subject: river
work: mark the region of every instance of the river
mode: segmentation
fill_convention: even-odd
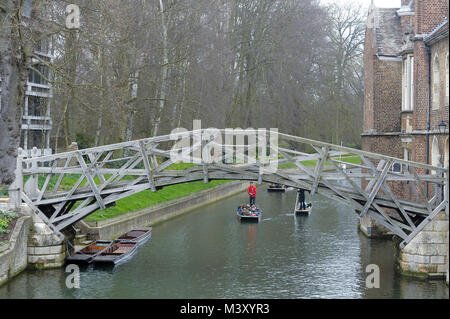
[[[313,212],[308,216],[294,216],[293,209],[296,192],[268,193],[263,186],[258,188],[257,204],[265,210],[260,224],[240,224],[235,215],[235,207],[248,201],[247,195],[243,193],[200,208],[154,227],[151,240],[142,246],[131,260],[114,268],[99,269],[91,265],[81,271],[80,289],[68,289],[65,284],[67,273],[62,269],[24,272],[0,288],[0,298],[357,298],[449,298],[448,288],[443,280],[428,281],[397,275],[394,270],[392,241],[368,239],[357,231],[358,218],[352,209],[316,194],[313,200]],[[366,266],[370,264],[377,264],[380,270],[380,288],[366,288]]]

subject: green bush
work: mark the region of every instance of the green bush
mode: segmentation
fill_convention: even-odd
[[[3,212],[1,209],[0,211],[0,234],[7,233],[9,233],[8,226],[10,222],[14,219],[18,217],[18,214],[15,212]]]
[[[7,228],[8,228],[9,223],[6,219],[0,218],[0,234],[9,232]]]

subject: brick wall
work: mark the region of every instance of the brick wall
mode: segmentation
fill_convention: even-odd
[[[400,132],[401,128],[401,115],[400,117],[402,100],[402,62],[388,62],[377,59],[374,63],[374,77],[375,81],[374,86],[374,108],[373,113],[375,125],[377,132]]]
[[[431,53],[432,61],[433,62],[435,57],[437,57],[439,64],[440,81],[439,84],[440,91],[439,92],[439,109],[432,110],[431,123],[431,127],[437,129],[439,123],[443,120],[448,120],[449,116],[449,101],[446,95],[446,63],[448,60],[449,48],[448,41],[448,37],[447,37],[432,45],[431,46]],[[434,71],[434,64],[432,62],[432,71],[432,75]],[[432,85],[434,85],[433,78],[432,80]],[[432,93],[432,102],[434,97]]]
[[[414,120],[414,130],[427,130],[428,110],[428,61],[426,49],[422,41],[416,41],[414,44],[414,112],[413,116]]]
[[[435,27],[441,23],[448,14],[448,7],[447,0],[415,0],[415,17],[416,15],[415,32],[417,34],[423,34],[431,32]]]

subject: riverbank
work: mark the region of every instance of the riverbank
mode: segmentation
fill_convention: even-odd
[[[75,226],[81,230],[81,234],[87,235],[88,238],[114,239],[126,232],[139,227],[152,226],[200,207],[239,193],[243,191],[247,188],[247,183],[240,181],[233,181],[216,186],[216,187],[197,192],[184,197],[171,200],[155,205],[138,210],[133,211],[110,218],[99,220],[87,220],[77,223]]]
[[[27,247],[29,227],[32,219],[28,216],[19,216],[16,221],[13,229],[10,235],[8,242],[0,247],[0,286],[19,274],[27,268]]]

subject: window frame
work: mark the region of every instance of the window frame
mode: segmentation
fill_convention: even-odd
[[[414,110],[414,54],[407,54],[402,61],[402,112],[410,112]]]
[[[440,108],[440,68],[439,57],[437,53],[434,56],[432,64],[432,84],[431,82],[432,88],[432,110],[436,110]]]

